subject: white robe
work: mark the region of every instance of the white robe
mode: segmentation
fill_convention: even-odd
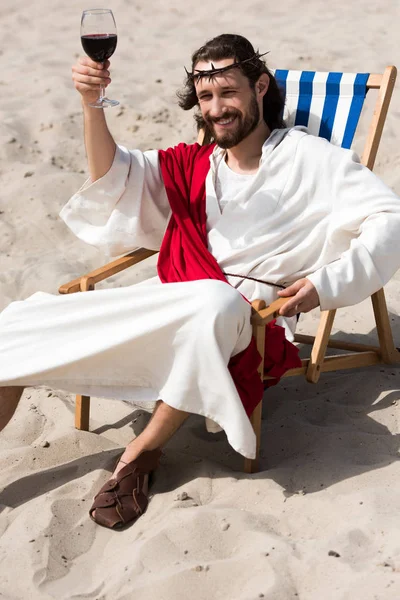
[[[322,310],[333,309],[358,303],[382,287],[400,266],[399,240],[400,228],[400,199],[374,174],[360,163],[352,151],[336,147],[325,140],[308,134],[304,128],[297,127],[287,130],[275,130],[263,146],[259,169],[255,178],[221,212],[215,192],[215,177],[217,164],[226,153],[217,147],[210,158],[210,170],[206,180],[206,200],[209,249],[215,257],[223,271],[250,276],[286,286],[302,277],[308,277],[318,290]],[[62,210],[60,216],[80,239],[101,249],[110,256],[120,255],[138,246],[159,249],[170,215],[170,211],[158,164],[158,151],[130,151],[118,146],[112,167],[106,175],[94,183],[87,182]],[[276,298],[276,289],[253,281],[227,278],[248,299],[262,298],[269,302]]]
[[[13,302],[0,316],[0,385],[37,385],[41,383],[83,394],[138,401],[161,398],[176,408],[203,415],[218,423],[225,431],[233,448],[249,458],[255,457],[255,436],[226,367],[230,357],[246,347],[251,335],[249,306],[238,292],[225,283],[209,281],[163,285],[156,279],[133,286],[58,297],[40,293],[23,302]],[[384,285],[399,267],[400,199],[374,175],[358,163],[354,154],[309,135],[301,128],[274,131],[264,145],[257,175],[229,201],[222,214],[215,193],[216,167],[225,154],[219,147],[212,154],[206,183],[207,223],[209,247],[223,271],[287,285],[306,275],[317,288],[323,310],[357,303]],[[119,255],[136,247],[159,248],[170,216],[170,210],[159,168],[157,152],[128,151],[118,146],[111,170],[95,183],[87,182],[62,210],[61,217],[78,237],[111,255]],[[276,288],[252,281],[229,277],[230,283],[249,299],[262,298],[269,302],[276,297]]]

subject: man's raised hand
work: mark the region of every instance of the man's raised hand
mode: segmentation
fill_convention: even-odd
[[[280,310],[279,313],[282,316],[291,317],[301,312],[308,312],[320,305],[318,292],[312,282],[306,278],[302,278],[297,281],[285,289],[278,292],[278,295],[282,298],[293,296]]]
[[[85,56],[86,57],[80,57],[77,62],[72,68],[72,77],[75,87],[81,95],[84,104],[89,104],[94,102],[98,99],[101,86],[102,87],[107,87],[111,81],[109,70],[110,63],[108,60],[103,63],[96,62]]]

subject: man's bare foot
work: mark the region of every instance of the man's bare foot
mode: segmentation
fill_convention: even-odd
[[[0,430],[1,432],[14,415],[16,409],[23,392],[24,387],[0,387]]]

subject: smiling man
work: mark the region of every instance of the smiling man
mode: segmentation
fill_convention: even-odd
[[[118,527],[137,519],[147,507],[149,474],[157,467],[161,449],[190,414],[204,415],[224,429],[233,448],[251,459],[255,453],[255,436],[248,417],[261,398],[263,389],[257,373],[259,359],[251,338],[250,301],[259,298],[269,303],[278,296],[293,296],[281,310],[281,322],[290,340],[298,314],[315,308],[332,309],[357,303],[382,287],[400,266],[398,243],[400,231],[400,199],[349,152],[308,134],[304,128],[286,128],[282,120],[283,103],[275,80],[259,54],[243,36],[224,34],[210,41],[194,53],[184,89],[178,94],[182,109],[196,108],[195,117],[210,142],[202,146],[181,144],[174,148],[142,152],[117,146],[107,127],[103,111],[89,106],[97,97],[100,86],[109,84],[109,64],[100,65],[84,57],[73,67],[73,81],[82,98],[90,178],[65,206],[60,215],[77,237],[115,256],[141,246],[159,250],[158,277],[133,286],[58,297],[40,293],[23,302],[12,303],[0,316],[0,423],[3,428],[13,414],[24,386],[44,384],[78,393],[135,401],[158,400],[151,420],[143,432],[127,446],[111,478],[98,493],[90,511],[92,519],[107,527]],[[288,368],[299,360],[293,346],[287,345]]]
[[[215,64],[200,60],[197,64],[195,71],[192,75],[203,120],[203,127],[207,129],[220,148],[229,149],[239,145],[258,128],[259,137],[264,141],[269,137],[270,131],[260,112],[259,101],[255,89],[250,87],[250,82],[246,77],[237,67],[233,68],[234,59],[230,58],[218,61],[213,76],[207,73],[213,69]],[[269,79],[266,73],[262,73],[257,82],[257,91],[259,96],[264,96],[268,89]]]

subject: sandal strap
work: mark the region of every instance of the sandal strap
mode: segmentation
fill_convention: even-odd
[[[148,496],[143,492],[143,488],[147,479],[152,471],[158,466],[158,462],[161,455],[161,450],[157,449],[152,451],[144,452],[118,472],[116,477],[106,482],[95,497],[89,512],[91,518],[100,524],[110,528],[123,525],[136,519],[144,513],[148,503]],[[95,515],[92,514],[96,511]]]

